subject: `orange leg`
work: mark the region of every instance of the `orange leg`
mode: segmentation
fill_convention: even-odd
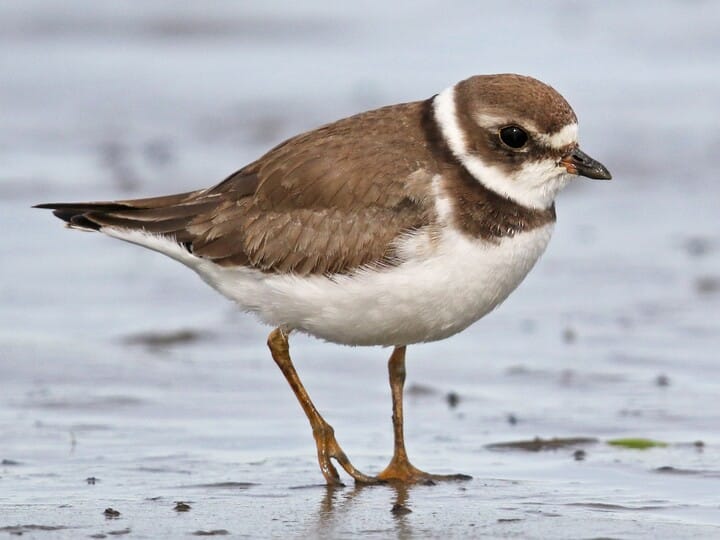
[[[377,479],[363,474],[354,467],[347,457],[335,438],[332,426],[326,422],[315,407],[301,381],[292,363],[289,352],[289,345],[287,337],[279,327],[271,332],[268,338],[268,344],[273,358],[293,390],[311,425],[317,448],[319,465],[328,485],[342,485],[338,473],[330,459],[335,459],[350,476],[360,483],[378,483]]]
[[[406,375],[405,364],[405,358],[406,346],[395,348],[388,362],[389,377],[393,404],[394,454],[388,466],[378,475],[378,479],[390,482],[407,483],[418,483],[448,480],[470,480],[470,476],[461,474],[447,475],[430,474],[418,469],[409,462],[404,441],[403,418],[403,389]]]

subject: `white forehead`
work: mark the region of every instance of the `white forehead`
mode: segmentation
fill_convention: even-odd
[[[541,132],[533,122],[529,121],[518,122],[518,120],[510,119],[504,116],[485,113],[476,113],[474,118],[478,125],[484,128],[492,129],[511,124],[519,123],[521,127],[529,130],[537,140],[546,146],[559,150],[573,144],[576,144],[578,140],[578,127],[577,123],[567,124],[558,131],[549,134]]]
[[[573,144],[577,144],[578,140],[578,127],[577,123],[573,123],[564,126],[561,130],[551,134],[545,134],[539,133],[536,135],[540,141],[544,143],[545,145],[558,150]]]

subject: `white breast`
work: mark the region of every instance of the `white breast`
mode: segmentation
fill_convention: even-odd
[[[521,282],[546,248],[554,225],[549,225],[502,239],[498,244],[470,238],[446,226],[432,244],[426,232],[406,239],[400,248],[409,258],[399,266],[382,269],[363,269],[352,274],[331,277],[269,274],[254,269],[221,267],[205,259],[195,257],[171,240],[137,231],[105,229],[106,234],[162,252],[193,268],[211,286],[268,324],[298,330],[329,341],[350,345],[376,345],[393,346],[443,339],[463,330],[500,304]]]
[[[396,267],[379,270],[362,270],[353,274],[333,277],[266,274],[255,270],[222,268],[203,260],[196,261],[195,269],[212,286],[247,310],[256,313],[265,323],[299,330],[329,341],[351,345],[401,345],[442,339],[461,331],[494,308],[512,292],[527,274],[547,246],[552,230],[552,224],[514,237],[504,239],[498,244],[469,239],[452,230],[446,230],[431,255],[411,259]],[[420,238],[407,240],[417,243]]]

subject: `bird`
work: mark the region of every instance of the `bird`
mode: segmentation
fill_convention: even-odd
[[[419,469],[408,459],[403,432],[403,395],[406,349],[409,345],[442,340],[463,330],[500,305],[522,281],[546,249],[556,221],[555,196],[576,177],[611,180],[609,169],[579,149],[577,115],[558,91],[535,78],[509,73],[471,76],[424,100],[386,106],[344,118],[288,139],[210,188],[164,196],[118,201],[38,204],[38,208],[49,209],[70,228],[97,232],[162,253],[194,270],[206,283],[272,328],[267,341],[270,353],[292,389],[312,428],[320,469],[328,486],[342,484],[335,462],[357,483],[423,483],[471,478],[462,474],[436,475]],[[354,466],[336,439],[333,427],[323,418],[302,383],[290,357],[289,336],[296,331],[339,345],[392,347],[387,369],[391,391],[394,450],[388,466],[376,475],[365,474]]]

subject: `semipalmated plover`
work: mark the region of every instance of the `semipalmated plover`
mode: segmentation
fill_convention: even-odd
[[[111,202],[41,204],[73,228],[99,232],[163,253],[190,267],[219,292],[275,328],[268,337],[270,352],[291,386],[312,425],[321,471],[330,485],[341,482],[333,458],[358,482],[392,481],[409,482],[466,477],[432,475],[415,468],[408,460],[403,440],[402,392],[405,375],[405,351],[408,344],[441,340],[464,329],[500,304],[520,283],[546,248],[555,222],[554,196],[576,175],[610,180],[609,171],[578,148],[576,115],[563,97],[548,85],[526,76],[506,74],[471,77],[426,100],[389,106],[343,119],[287,140],[213,187],[176,195]],[[394,455],[388,467],[375,477],[362,474],[351,464],[302,385],[289,356],[288,335],[297,330],[338,344],[394,346],[388,365],[393,404]]]

